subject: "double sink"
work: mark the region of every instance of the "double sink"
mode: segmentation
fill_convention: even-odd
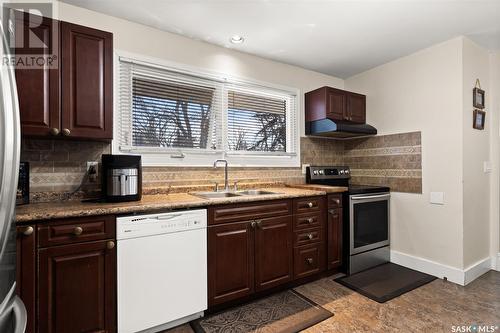
[[[237,191],[229,192],[231,191],[217,192],[195,192],[190,194],[206,199],[210,199],[227,198],[232,197],[251,196],[255,196],[268,195],[277,194],[279,193],[269,191],[261,190],[247,190],[243,191]]]

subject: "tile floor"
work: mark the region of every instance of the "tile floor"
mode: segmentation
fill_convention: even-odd
[[[375,302],[335,282],[330,278],[326,278],[300,286],[296,290],[335,314],[334,316],[306,330],[307,333],[332,332],[451,332],[453,325],[491,325],[500,327],[500,272],[490,271],[465,287],[438,279],[428,284],[383,304]],[[168,333],[193,333],[189,325],[184,325],[168,331]],[[500,332],[500,328],[496,328],[495,332]]]

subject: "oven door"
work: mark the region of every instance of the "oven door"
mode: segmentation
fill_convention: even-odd
[[[370,250],[389,245],[389,223],[390,193],[385,193],[350,195],[350,255],[361,253]]]

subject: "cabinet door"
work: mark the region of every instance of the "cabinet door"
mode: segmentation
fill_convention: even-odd
[[[112,66],[113,57],[112,34],[102,31],[61,21],[62,87],[62,134],[68,136],[79,138],[102,139],[112,139],[112,119],[113,101],[112,78],[113,70]]]
[[[366,122],[366,96],[364,95],[353,93],[347,93],[347,110],[348,116],[350,121],[354,123],[362,123],[362,124]]]
[[[342,263],[342,216],[341,209],[330,209],[328,212],[328,236],[327,243],[328,249],[327,253],[328,259],[328,269],[331,269],[340,267]]]
[[[15,71],[22,131],[22,135],[37,136],[49,136],[58,134],[60,126],[60,117],[59,62],[58,21],[49,18],[36,16],[25,13],[17,12],[15,25],[16,37],[16,51],[20,55],[30,56],[30,42],[37,37],[41,42],[50,47],[55,58],[52,58],[52,66],[38,67],[30,69],[26,66],[18,66]],[[46,56],[51,56],[47,52]]]
[[[250,226],[250,222],[239,222],[235,223],[212,226],[208,227],[208,289],[209,305],[215,305],[249,295],[254,292],[254,237],[253,230]]]
[[[255,285],[257,291],[264,290],[287,282],[291,280],[293,272],[292,227],[292,216],[285,216],[283,217],[270,218],[256,221],[255,244]]]
[[[16,247],[17,252],[16,283],[17,293],[22,300],[27,310],[27,318],[26,333],[33,333],[37,330],[35,329],[36,311],[36,229],[34,225],[30,225],[26,226],[18,226],[16,232],[17,232]]]
[[[329,88],[327,95],[327,117],[331,119],[340,121],[342,120],[346,120],[347,113],[346,106],[347,108],[346,95],[344,91],[332,88]]]
[[[38,280],[39,310],[39,321],[38,325],[40,333],[106,332],[116,332],[116,254],[113,241],[99,241],[93,242],[51,247],[39,250],[39,276]]]

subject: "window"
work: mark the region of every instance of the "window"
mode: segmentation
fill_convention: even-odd
[[[296,119],[296,91],[286,90],[248,82],[236,81],[208,74],[185,71],[120,57],[117,87],[117,124],[113,152],[142,154],[144,165],[167,165],[188,166],[209,165],[217,158],[226,158],[232,165],[251,166],[298,166],[297,146],[298,138]]]

